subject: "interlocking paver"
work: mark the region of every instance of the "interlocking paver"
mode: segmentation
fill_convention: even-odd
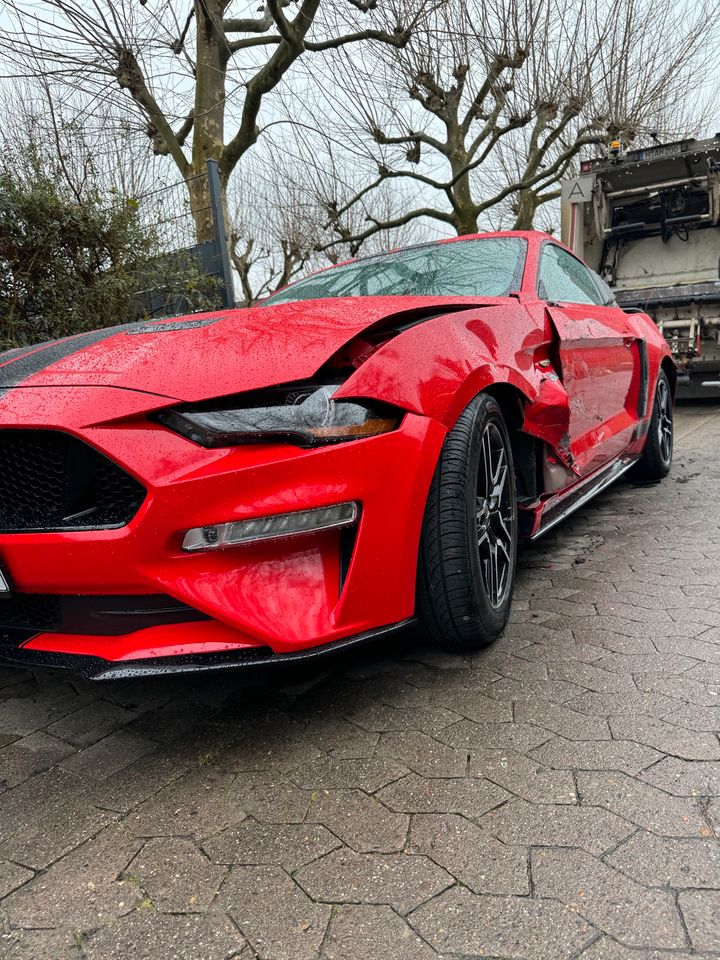
[[[477,818],[509,798],[510,793],[493,783],[481,778],[429,779],[410,774],[402,780],[385,788],[378,792],[378,798],[392,810],[399,812],[414,813],[425,813],[436,812],[461,814],[471,818]]]
[[[675,796],[720,796],[720,762],[694,762],[674,757],[666,757],[642,774],[642,779]]]
[[[236,673],[97,685],[44,670],[0,670],[0,956],[9,960],[98,960],[121,955],[146,960],[367,960],[454,960],[461,957],[528,960],[720,960],[720,627],[720,460],[720,409],[679,408],[676,462],[668,482],[649,488],[622,481],[535,544],[520,548],[516,602],[508,628],[495,646],[460,658],[433,648],[412,632],[318,665],[261,677]]]
[[[262,822],[289,823],[301,822],[305,818],[311,798],[309,793],[300,789],[290,780],[282,775],[274,776],[263,773],[238,774],[232,786],[236,804]]]
[[[11,697],[0,703],[0,734],[18,737],[26,736],[45,727],[53,721],[63,716],[66,711],[63,706],[52,701],[39,698],[15,698]]]
[[[577,798],[573,776],[570,772],[549,769],[523,755],[507,751],[476,750],[470,756],[469,775],[486,778],[512,793],[531,801],[541,803],[575,803]]]
[[[614,654],[597,661],[595,665],[600,668],[626,676],[672,675],[690,671],[698,665],[696,660],[686,656],[667,654],[634,654],[620,655]]]
[[[96,836],[55,863],[4,899],[1,906],[12,918],[15,925],[26,928],[46,928],[66,926],[75,929],[96,929],[99,920],[104,923],[130,912],[142,902],[142,894],[137,884],[120,880],[122,872],[138,851],[142,843],[118,825],[112,824]]]
[[[664,718],[668,723],[675,724],[693,731],[716,733],[720,731],[720,706],[700,707],[694,704],[688,703],[681,707],[665,714]]]
[[[53,768],[44,772],[31,776],[18,785],[2,793],[0,824],[0,842],[4,841],[20,830],[27,830],[42,817],[53,810],[67,803],[86,789],[84,781],[59,768]]]
[[[11,892],[30,880],[34,875],[33,871],[16,863],[5,860],[0,858],[0,898],[4,897]]]
[[[238,866],[233,869],[218,898],[217,906],[226,910],[258,953],[273,960],[312,960],[317,957],[331,915],[330,906],[314,903],[292,879],[280,867],[266,866]]]
[[[342,845],[340,840],[322,825],[309,823],[280,825],[272,824],[261,824],[249,818],[203,842],[203,848],[213,862],[224,864],[261,865],[280,864],[286,871],[291,872]]]
[[[225,867],[214,864],[189,840],[163,837],[150,840],[131,863],[125,872],[127,877],[136,877],[156,910],[175,914],[187,912],[196,913],[205,911],[214,898],[227,872]]]
[[[415,929],[438,950],[463,955],[541,960],[567,960],[595,935],[592,927],[579,916],[561,904],[550,900],[536,900],[520,897],[478,896],[465,889],[452,889],[414,912],[409,920]]]
[[[345,905],[335,908],[322,952],[322,960],[367,960],[371,957],[386,960],[432,960],[436,955],[432,948],[420,938],[404,920],[387,905]]]
[[[480,820],[481,825],[507,844],[519,844],[527,846],[555,846],[578,847],[598,856],[614,848],[637,829],[634,824],[606,810],[595,807],[575,806],[564,804],[547,804],[540,808],[535,804],[516,799],[490,812]]]
[[[101,739],[135,719],[136,713],[110,701],[98,700],[74,712],[68,714],[47,727],[48,732],[64,740],[79,746],[87,746]]]
[[[350,847],[359,852],[396,852],[404,847],[409,826],[409,818],[405,815],[390,811],[375,798],[353,788],[352,790],[321,791],[314,793],[307,816],[307,821],[322,824]]]
[[[655,718],[635,715],[633,716],[611,717],[609,723],[614,737],[619,740],[630,740],[650,746],[665,754],[690,760],[720,760],[720,742],[715,734],[689,731],[675,724],[665,722]]]
[[[450,694],[449,699],[455,708],[454,712],[440,705],[432,706],[395,707],[385,703],[373,702],[351,713],[352,722],[367,731],[382,733],[401,730],[416,730],[431,733],[459,720],[464,711],[460,710],[460,703],[456,703]],[[498,719],[512,719],[498,709]],[[472,696],[468,690],[466,697]],[[489,719],[495,719],[492,715]]]
[[[675,951],[642,950],[632,949],[624,946],[606,936],[602,936],[581,953],[582,960],[691,960],[698,955],[683,951],[679,952]]]
[[[291,778],[298,786],[306,790],[356,788],[373,793],[382,787],[399,779],[407,773],[407,769],[395,761],[379,758],[350,758],[344,759],[322,758],[292,772]]]
[[[578,772],[577,777],[578,789],[584,804],[604,807],[649,831],[668,837],[697,836],[709,835],[710,831],[697,801],[688,798],[671,796],[647,783],[619,772]]]
[[[453,884],[453,877],[426,856],[399,854],[360,854],[347,849],[338,849],[298,871],[295,876],[298,882],[313,899],[325,902],[344,903],[361,902],[390,905],[402,913],[408,912]]]
[[[127,731],[120,730],[107,736],[63,761],[63,768],[80,776],[104,781],[136,760],[156,749],[156,743]]]
[[[438,741],[419,731],[403,731],[382,734],[376,749],[376,755],[395,760],[413,772],[426,777],[464,777],[467,764],[467,754],[465,750],[456,749]]]
[[[672,896],[668,893],[648,889],[596,859],[583,850],[537,850],[532,853],[531,864],[535,893],[542,897],[550,897],[558,900],[628,946],[680,948],[685,945],[683,927]]]
[[[686,924],[692,945],[697,950],[713,951],[716,955],[720,941],[720,890],[697,890],[684,892],[679,895],[678,902]]]
[[[566,705],[571,709],[578,712],[596,716],[615,717],[630,715],[639,715],[645,717],[664,717],[670,721],[674,715],[672,711],[678,711],[679,701],[658,693],[644,692],[633,690],[616,693],[603,693],[595,691],[589,691],[568,701]]]
[[[658,751],[645,745],[627,741],[571,741],[561,737],[554,737],[552,740],[533,751],[532,756],[540,763],[555,769],[588,770],[615,770],[636,774],[660,760],[663,755]]]
[[[225,960],[241,949],[245,943],[245,939],[228,919],[208,916],[169,916],[146,909],[141,909],[109,926],[103,927],[93,933],[82,943],[83,955],[88,960],[106,960],[111,956],[117,956],[117,944],[122,944],[123,955],[138,960],[153,960],[158,957],[169,958],[176,960],[196,960],[199,956],[206,960]]]
[[[500,701],[538,700],[556,703],[566,703],[583,692],[583,687],[567,681],[550,679],[544,680],[527,680],[521,681],[508,678],[501,678],[487,685],[485,689],[486,696]],[[461,712],[466,716],[472,719],[486,719],[482,716],[473,716],[465,705],[469,702],[472,709],[472,700],[463,699],[463,707]]]
[[[484,830],[462,817],[452,814],[440,815],[414,815],[408,846],[409,852],[427,855],[436,863],[444,868],[456,879],[476,893],[514,894],[525,895],[529,893],[528,852],[508,847],[496,840],[489,831]]]
[[[117,814],[91,806],[83,796],[59,805],[33,823],[16,831],[10,838],[0,845],[0,855],[35,869],[41,869],[93,836],[117,818]]]
[[[524,753],[552,738],[552,733],[546,729],[526,723],[486,723],[463,720],[440,731],[435,735],[438,739],[457,748],[469,750],[486,748],[515,750],[520,753]]]
[[[452,707],[454,714],[453,722],[457,722],[463,717],[474,721],[490,723],[504,723],[513,721],[513,713],[511,704],[503,701],[504,697],[494,697],[494,691],[501,689],[504,684],[510,684],[513,688],[517,685],[523,690],[524,683],[503,678],[488,684],[483,693],[476,689],[456,689],[443,691],[438,701]],[[443,728],[450,725],[444,723]],[[509,696],[509,700],[515,699]]]
[[[603,718],[590,716],[579,713],[562,705],[547,702],[535,701],[529,702],[521,701],[516,704],[515,715],[517,720],[529,722],[567,739],[587,741],[598,740],[609,740],[611,736],[607,721]]]
[[[26,930],[15,929],[0,933],[0,955],[5,960],[81,960],[80,946],[76,936],[69,931],[49,930]]]
[[[74,748],[41,730],[14,741],[0,749],[0,788],[18,785],[35,774],[48,770],[67,757],[73,758]]]
[[[720,843],[715,839],[667,839],[645,832],[638,832],[606,858],[606,862],[642,883],[651,886],[667,886],[675,888],[715,888],[720,890]]]
[[[172,782],[180,779],[187,771],[187,767],[178,763],[174,757],[156,753],[143,756],[104,781],[94,782],[85,781],[85,794],[91,802],[100,807],[126,814]]]

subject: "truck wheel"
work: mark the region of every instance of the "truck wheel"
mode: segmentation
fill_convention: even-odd
[[[637,479],[648,481],[658,481],[667,475],[671,467],[673,450],[673,409],[672,396],[667,376],[661,368],[658,377],[652,415],[645,445],[642,455],[633,470],[633,476]]]
[[[417,614],[426,631],[439,645],[458,651],[468,651],[484,647],[498,637],[508,621],[514,584],[517,544],[517,514],[513,460],[507,428],[499,405],[490,395],[480,394],[467,406],[446,438],[434,475],[423,520],[417,578]]]

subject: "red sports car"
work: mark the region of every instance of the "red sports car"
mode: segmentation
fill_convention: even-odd
[[[647,315],[620,310],[606,284],[550,236],[534,232],[504,232],[457,238],[345,263],[296,282],[254,308],[120,326],[11,351],[0,357],[0,654],[7,661],[69,667],[91,677],[103,678],[287,661],[342,648],[419,620],[436,643],[460,650],[474,650],[492,641],[504,628],[511,605],[518,538],[536,538],[629,469],[652,481],[666,475],[671,464],[675,370],[667,345]]]

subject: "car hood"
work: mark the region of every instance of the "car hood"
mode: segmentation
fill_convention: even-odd
[[[77,335],[53,342],[15,350],[0,355],[0,392],[18,386],[46,387],[50,386],[119,387],[183,401],[198,401],[311,377],[346,342],[370,327],[392,322],[396,315],[421,318],[435,316],[454,309],[470,308],[502,302],[500,298],[434,297],[355,297],[338,299],[295,302],[131,324]]]

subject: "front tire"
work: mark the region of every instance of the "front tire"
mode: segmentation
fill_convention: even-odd
[[[416,608],[419,619],[433,640],[444,647],[460,651],[469,651],[485,647],[499,636],[508,621],[514,587],[517,547],[517,513],[513,459],[508,432],[499,403],[488,394],[479,394],[465,409],[445,440],[431,486],[423,522],[418,567]]]
[[[661,368],[659,373],[647,439],[641,456],[633,470],[633,477],[645,482],[659,481],[668,474],[672,463],[673,447],[673,413],[672,394],[667,376]]]

